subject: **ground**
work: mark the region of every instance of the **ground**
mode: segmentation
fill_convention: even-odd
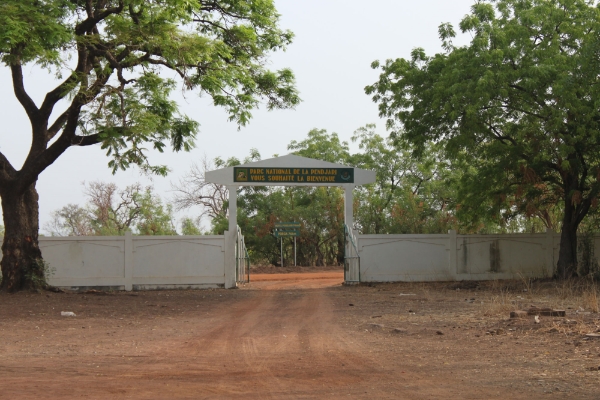
[[[594,294],[570,284],[515,282],[461,283],[404,283],[343,286],[341,270],[314,271],[308,273],[252,274],[250,283],[236,290],[184,290],[106,293],[92,291],[85,293],[0,293],[0,398],[13,399],[83,398],[163,399],[207,399],[228,398],[261,399],[362,398],[377,399],[477,399],[500,398],[523,399],[597,399],[600,380],[600,340],[584,336],[599,329],[600,321],[594,312]],[[533,305],[566,308],[566,318],[542,317],[538,324],[531,318],[509,320],[509,310]],[[61,311],[74,312],[74,317],[61,316]]]

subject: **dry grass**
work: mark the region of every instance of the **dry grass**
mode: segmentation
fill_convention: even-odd
[[[591,312],[596,313],[600,312],[600,305],[598,292],[598,288],[595,282],[593,280],[590,285],[587,289],[583,291],[582,296],[582,300],[584,309],[589,309]]]
[[[518,272],[520,279],[523,284],[524,287],[523,292],[530,296],[534,294],[534,288],[535,290],[534,282],[535,280],[530,277],[528,277],[524,276],[521,272]]]
[[[520,280],[512,281],[494,281],[482,283],[486,288],[487,294],[482,303],[481,311],[484,316],[490,316],[505,315],[513,310],[526,309],[534,305],[540,307],[548,307],[560,309],[571,309],[581,313],[600,313],[600,287],[595,281],[585,278],[575,279],[559,282],[544,280],[537,280],[522,276]]]
[[[482,302],[482,312],[484,316],[494,316],[502,314],[506,314],[515,309],[515,295],[511,295],[508,291],[501,289],[497,295],[493,295],[489,298],[483,301]]]
[[[599,290],[598,286],[593,279],[584,278],[580,279],[571,279],[556,284],[556,295],[562,300],[577,309],[581,308],[581,311],[588,311],[594,313],[600,312],[600,305],[599,301],[600,297],[598,292]]]

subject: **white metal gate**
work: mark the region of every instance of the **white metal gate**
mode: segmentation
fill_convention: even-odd
[[[237,226],[236,249],[235,247],[236,261],[236,283],[248,283],[250,278],[249,277],[250,258],[245,244],[244,237],[239,226]]]
[[[346,284],[354,284],[360,282],[360,257],[358,251],[356,238],[350,228],[346,225],[344,225],[345,231],[345,244],[344,267],[344,280]]]

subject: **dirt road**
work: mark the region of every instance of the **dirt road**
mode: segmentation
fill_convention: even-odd
[[[329,272],[321,276],[273,277],[254,275],[252,283],[238,290],[140,292],[108,294],[0,294],[0,398],[13,399],[77,398],[160,399],[168,398],[189,399],[311,399],[315,398],[424,399],[447,398],[475,399],[492,398],[594,398],[598,377],[588,386],[574,374],[575,384],[564,381],[546,381],[534,365],[523,366],[516,354],[503,354],[502,339],[483,342],[476,327],[464,334],[451,332],[446,322],[429,319],[433,330],[425,324],[409,327],[398,335],[389,334],[383,324],[372,323],[386,318],[376,314],[388,306],[374,289],[366,287],[341,287],[341,272]],[[560,359],[556,371],[544,364],[549,379],[560,372]],[[407,297],[387,302],[402,307],[409,301]],[[60,317],[60,310],[76,312],[77,317]],[[527,349],[543,348],[533,340],[527,343]],[[446,326],[442,335],[436,335],[435,326]],[[540,378],[549,384],[537,384]]]

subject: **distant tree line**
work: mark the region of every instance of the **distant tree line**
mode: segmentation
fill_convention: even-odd
[[[51,219],[44,227],[46,232],[53,236],[97,236],[124,235],[127,230],[139,235],[178,235],[174,220],[172,204],[163,203],[159,195],[155,193],[151,186],[143,187],[138,183],[119,189],[115,183],[95,182],[84,184],[84,193],[88,201],[85,205],[69,204],[51,213]],[[185,235],[196,235],[201,234],[199,226],[190,218],[184,218],[181,222],[181,232]]]

